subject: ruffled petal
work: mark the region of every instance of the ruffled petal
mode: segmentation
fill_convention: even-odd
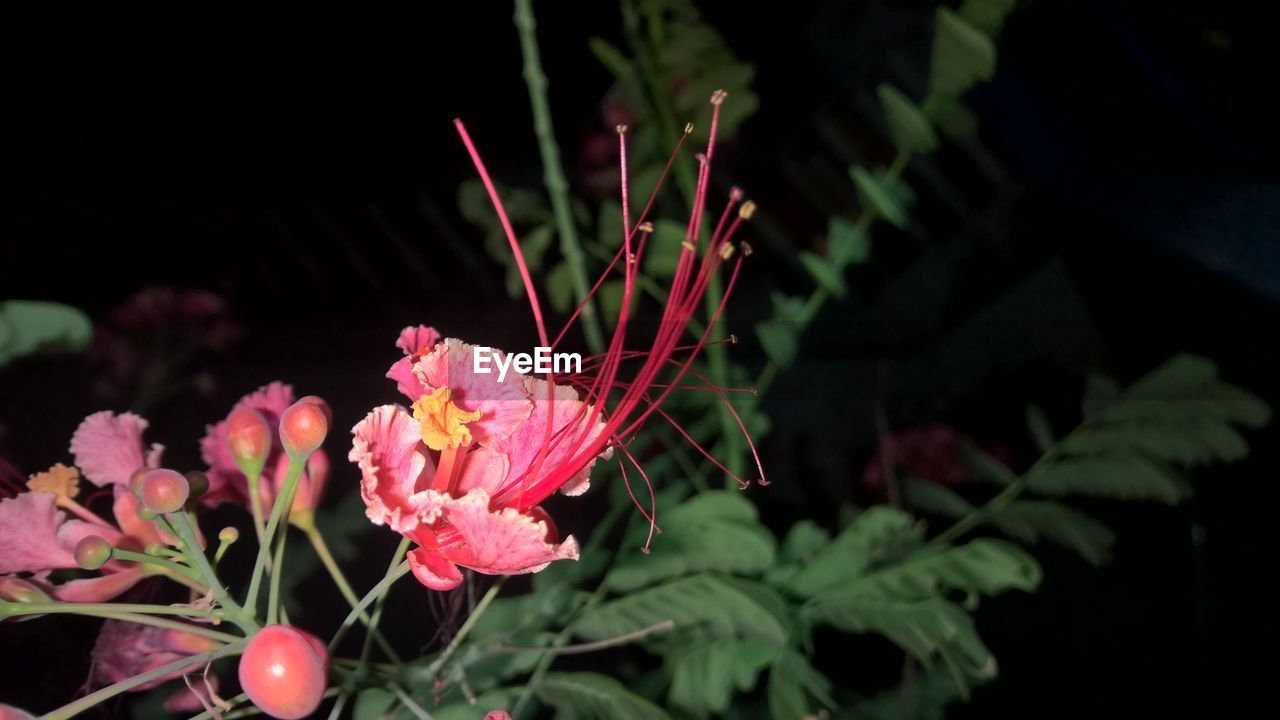
[[[58,541],[58,532],[65,520],[65,514],[56,508],[56,495],[44,492],[24,492],[14,497],[0,500],[0,562],[0,574],[19,572],[34,572],[51,569],[77,567],[72,553]]]
[[[385,405],[375,409],[353,428],[354,441],[348,459],[358,464],[362,474],[361,493],[367,508],[366,514],[375,524],[387,524],[396,532],[409,533],[422,522],[433,522],[439,513],[443,498],[429,488],[436,468],[421,440],[417,422],[399,405]]]
[[[442,557],[437,552],[420,547],[408,553],[408,560],[414,576],[425,586],[432,590],[443,591],[451,590],[462,583],[462,575],[456,564]]]
[[[476,373],[473,368],[474,346],[452,338],[443,341],[414,365],[413,372],[422,382],[427,394],[441,387],[449,387],[450,400],[466,412],[481,412],[480,419],[467,423],[474,440],[483,445],[508,436],[521,423],[527,419],[533,408],[522,381],[524,376],[510,369],[501,381],[495,365],[491,373]],[[493,350],[494,357],[503,356],[501,352]]]
[[[441,548],[440,554],[459,565],[487,574],[514,574],[538,572],[555,560],[578,559],[578,544],[572,536],[559,543],[554,542],[554,531],[543,521],[511,508],[505,508],[495,511],[489,509],[490,497],[484,490],[476,489],[445,507],[445,520],[461,536],[461,541]]]
[[[499,500],[514,496],[518,487],[530,488],[547,474],[572,459],[581,447],[595,440],[604,429],[603,413],[596,417],[592,427],[588,428],[593,411],[592,407],[580,401],[577,392],[569,386],[556,384],[553,395],[549,394],[550,384],[544,380],[528,377],[523,380],[529,397],[533,403],[533,409],[528,419],[514,430],[510,436],[496,442],[494,447],[510,457],[511,473]],[[568,495],[576,495],[586,491],[589,484],[589,473],[595,463],[595,459],[561,486],[559,490]],[[548,448],[535,478],[530,477],[533,464],[544,447]],[[601,456],[607,458],[612,451],[607,448]]]
[[[85,418],[73,435],[70,449],[85,478],[96,485],[101,486],[114,484],[127,486],[131,475],[138,467],[149,466],[149,461],[159,462],[160,447],[153,445],[149,454],[144,450],[142,434],[149,424],[146,420],[132,413],[115,414],[109,411],[101,411]]]
[[[435,329],[423,325],[406,327],[402,330],[396,344],[406,355],[391,366],[387,374],[388,378],[396,381],[398,389],[412,402],[417,400],[428,392],[420,379],[413,373],[413,366],[422,356],[427,354],[440,340],[441,336]]]
[[[455,481],[454,491],[459,495],[464,495],[474,489],[482,489],[493,495],[505,481],[509,474],[511,464],[506,454],[490,448],[477,447],[465,456]]]

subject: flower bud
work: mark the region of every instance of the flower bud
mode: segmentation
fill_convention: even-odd
[[[321,445],[327,434],[329,423],[323,408],[315,403],[307,401],[299,401],[287,408],[281,416],[280,425],[280,435],[283,446],[291,457],[304,457],[315,451]]]
[[[151,469],[144,466],[136,469],[131,473],[129,481],[129,488],[135,497],[140,497],[141,491],[141,483],[142,479]]]
[[[239,662],[238,674],[241,687],[255,705],[268,715],[285,720],[307,717],[313,713],[319,705],[328,683],[329,660],[326,646],[317,638],[310,634],[290,626],[270,625],[255,633],[249,642]]]
[[[228,526],[221,529],[218,535],[218,539],[222,543],[230,544],[236,542],[239,538],[239,530],[234,527]]]
[[[199,471],[193,471],[184,473],[190,487],[190,494],[192,498],[198,498],[208,491],[210,484],[209,478],[206,473]]]
[[[189,498],[191,489],[187,478],[175,471],[167,469],[158,469],[148,472],[141,482],[141,503],[146,509],[158,514],[178,512],[183,508]]]
[[[250,407],[243,406],[235,408],[228,417],[226,423],[228,449],[237,467],[248,477],[255,477],[261,474],[264,465],[271,451],[272,437],[271,429],[267,421],[259,411]]]
[[[8,602],[21,603],[36,603],[51,602],[51,598],[37,586],[20,578],[9,576],[0,577],[0,599]]]
[[[312,403],[318,406],[324,413],[327,423],[331,427],[333,423],[333,415],[329,404],[321,397],[314,395],[309,395],[300,399],[298,402]]]
[[[98,535],[89,535],[82,538],[76,545],[73,553],[75,561],[80,568],[87,570],[97,570],[107,563],[111,559],[112,547],[108,541]]]

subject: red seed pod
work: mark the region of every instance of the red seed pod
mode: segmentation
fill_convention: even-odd
[[[182,509],[186,503],[190,494],[190,485],[186,477],[175,471],[167,469],[158,469],[148,472],[141,482],[140,499],[144,508],[152,512],[160,514],[176,512]]]
[[[308,401],[299,401],[287,408],[281,416],[280,425],[280,435],[283,446],[290,456],[297,457],[307,456],[320,447],[328,431],[329,423],[323,408],[315,403]]]
[[[260,474],[271,450],[272,442],[272,431],[265,417],[256,409],[242,406],[233,410],[227,419],[226,424],[228,448],[238,468],[247,476],[255,476]]]
[[[84,537],[76,544],[73,553],[76,562],[79,567],[86,570],[97,570],[107,563],[111,559],[112,547],[108,541],[98,535],[89,535]]]
[[[314,404],[321,408],[325,415],[327,423],[331,427],[333,423],[333,416],[331,408],[323,398],[315,395],[309,395],[300,399],[298,402],[306,402]]]
[[[257,632],[249,642],[239,662],[238,674],[241,687],[258,708],[272,717],[284,720],[307,717],[319,706],[328,683],[329,661],[326,646],[315,636],[290,626],[282,625],[270,625]]]

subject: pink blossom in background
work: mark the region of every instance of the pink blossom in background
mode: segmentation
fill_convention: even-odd
[[[256,410],[262,414],[273,434],[272,448],[264,467],[260,490],[264,509],[269,512],[281,488],[287,472],[289,459],[278,437],[279,416],[296,400],[292,385],[274,381],[243,397],[233,408],[248,407]],[[202,458],[209,467],[210,491],[202,501],[210,505],[228,501],[248,505],[248,480],[236,465],[228,447],[226,420],[206,428],[206,433],[200,442]],[[329,474],[330,462],[323,449],[318,449],[309,457],[306,470],[299,483],[291,511],[314,509],[320,500]]]
[[[200,653],[215,649],[220,643],[191,633],[107,619],[92,650],[91,686],[106,686]],[[191,684],[179,686],[164,704],[170,712],[197,712],[204,708],[217,688],[217,678],[211,672],[207,677],[207,687],[201,666],[197,665],[185,671],[169,673],[134,688],[132,692],[146,691],[186,675],[190,676]]]

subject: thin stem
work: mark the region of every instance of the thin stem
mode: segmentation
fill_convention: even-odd
[[[75,614],[83,616],[117,620],[130,623],[183,631],[225,643],[236,642],[242,637],[209,629],[199,625],[179,622],[155,615],[140,612],[135,613],[109,609],[130,606],[105,604],[104,608],[95,607],[87,608],[82,604],[74,610],[67,610],[64,603],[52,604],[24,604],[18,604],[16,611],[10,611],[7,606],[0,606],[0,618],[18,616],[52,614]],[[153,606],[140,606],[149,608]]]
[[[255,563],[248,592],[245,601],[245,607],[256,614],[257,602],[263,577],[271,550],[271,542],[282,522],[286,522],[301,474],[305,468],[307,457],[291,457],[283,485],[274,502],[271,515],[263,535]],[[273,570],[273,574],[281,572],[281,568],[277,565]]]
[[[215,611],[203,610],[185,606],[115,603],[66,603],[62,602],[40,603],[16,603],[0,602],[0,618],[28,615],[53,614],[67,614],[100,615],[105,612],[112,613],[132,613],[152,615],[168,615],[188,617],[220,619],[220,614]]]
[[[44,720],[66,720],[111,698],[167,675],[210,662],[219,658],[242,653],[246,640],[239,641],[205,652],[183,658],[100,689],[49,713],[44,716]]]
[[[966,515],[930,541],[931,545],[941,545],[951,543],[982,523],[991,512],[1001,509],[1017,498],[1025,489],[1025,475],[1004,489],[989,501]]]
[[[278,622],[281,612],[280,587],[283,573],[278,570],[282,567],[284,553],[289,529],[287,525],[280,530],[275,541],[273,568],[275,568],[271,575],[269,587],[267,615],[267,622],[270,626]]]
[[[261,474],[260,472],[248,478],[248,486],[255,533],[260,546],[262,545],[265,535],[264,514],[260,492]]]
[[[404,690],[397,685],[393,685],[392,688],[396,696],[405,707],[416,717],[420,720],[432,720],[432,716],[409,696]]]
[[[201,579],[200,574],[188,567],[160,557],[112,547],[111,555],[113,559],[158,567],[184,576],[194,580]]]
[[[408,561],[403,561],[390,572],[361,599],[344,620],[339,629],[329,643],[330,653],[335,649],[358,618],[360,613],[371,604],[395,582],[409,572],[410,568]]]
[[[569,270],[575,298],[582,306],[581,317],[587,345],[593,354],[602,353],[604,346],[599,321],[594,302],[589,296],[590,283],[587,276],[584,256],[578,240],[569,200],[568,187],[561,164],[559,149],[555,138],[547,92],[548,82],[542,67],[531,0],[515,0],[514,22],[518,30],[523,55],[524,69],[523,73],[530,99],[535,131],[544,168],[544,182],[550,199],[560,241],[560,249]]]
[[[321,533],[312,522],[302,527],[314,550],[347,603],[354,608],[359,601],[338,564],[333,557]],[[370,634],[390,660],[398,666],[402,662],[392,647],[367,614],[360,612],[359,619],[369,630]]]
[[[536,647],[499,646],[493,649],[498,652],[512,653],[535,652],[557,655],[583,654],[626,644],[658,632],[662,632],[674,628],[674,620],[668,619],[643,628],[599,641],[564,646],[556,648]]]
[[[215,598],[228,612],[228,618],[246,630],[257,630],[257,624],[251,614],[247,614],[229,595],[221,583],[204,553],[194,529],[184,512],[177,512],[167,516],[183,542],[183,552],[187,559],[204,577]]]
[[[441,670],[476,624],[491,602],[495,599],[508,576],[499,576],[470,614],[467,619],[442,653],[427,666],[424,674],[429,677],[434,675]]]

